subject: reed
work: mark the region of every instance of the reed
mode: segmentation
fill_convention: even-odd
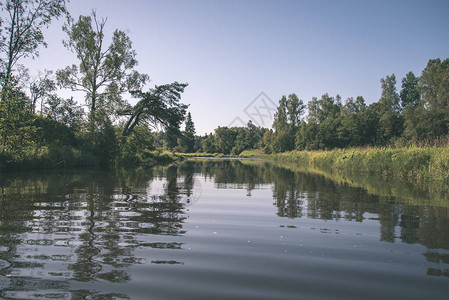
[[[449,187],[449,146],[425,146],[409,145],[411,146],[397,147],[355,148],[345,149],[339,149],[327,151],[293,151],[271,155],[270,157],[280,161],[290,161],[311,167],[326,168],[354,173],[367,174],[374,174],[382,176],[390,176],[413,181],[417,184],[430,184],[445,188]]]

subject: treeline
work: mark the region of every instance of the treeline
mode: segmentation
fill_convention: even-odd
[[[104,166],[152,163],[156,160],[160,160],[161,156],[154,153],[154,136],[151,129],[155,127],[164,129],[169,137],[176,140],[181,137],[187,151],[191,150],[189,142],[192,134],[183,135],[180,127],[186,116],[188,106],[179,101],[187,84],[175,82],[143,90],[150,77],[135,70],[138,62],[130,39],[124,31],[116,29],[110,38],[105,33],[106,19],[99,18],[94,10],[91,15],[72,18],[66,8],[67,0],[5,0],[0,4],[0,169],[51,168],[58,166]],[[43,31],[53,20],[60,18],[67,18],[62,30],[67,34],[63,44],[78,59],[61,70],[40,72],[39,76],[32,78],[23,62],[24,57],[38,58],[40,48],[46,46]],[[77,103],[73,98],[65,99],[57,95],[59,88],[84,93],[85,103]],[[130,104],[128,98],[134,98],[135,105]]]
[[[250,123],[244,128],[235,127],[231,128],[219,127],[212,133],[200,138],[201,144],[199,151],[210,153],[218,153],[238,155],[244,150],[253,149],[261,149],[266,153],[276,153],[294,150],[315,150],[367,146],[384,146],[396,143],[403,144],[416,143],[414,144],[431,143],[447,139],[449,132],[449,58],[442,61],[438,58],[430,60],[419,78],[410,71],[401,81],[401,91],[396,88],[397,82],[394,74],[381,79],[381,99],[367,106],[363,97],[349,98],[343,102],[339,95],[333,97],[325,94],[319,98],[313,98],[306,104],[293,93],[280,99],[274,119],[272,130],[257,127]]]

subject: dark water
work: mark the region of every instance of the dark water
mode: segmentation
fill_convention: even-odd
[[[0,180],[0,298],[11,299],[449,299],[449,199],[433,196],[427,191],[413,190],[413,185],[397,185],[388,180],[364,188],[356,181],[338,179],[332,180],[327,176],[297,171],[270,163],[253,161],[206,160],[186,162],[179,166],[113,173],[80,171],[73,172],[1,175]]]

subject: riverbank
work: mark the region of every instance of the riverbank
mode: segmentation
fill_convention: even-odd
[[[243,151],[241,157],[254,157],[271,159],[279,161],[293,162],[311,167],[329,169],[357,174],[367,174],[393,177],[412,181],[418,184],[427,185],[431,184],[433,187],[448,189],[449,185],[449,147],[423,147],[412,146],[408,147],[390,147],[368,148],[339,149],[327,151],[293,151],[269,155],[253,151]]]
[[[105,169],[117,167],[120,168],[132,168],[142,166],[149,167],[157,165],[164,165],[181,161],[185,158],[185,155],[180,155],[167,151],[160,150],[148,151],[144,151],[141,155],[125,156],[118,156],[110,166],[103,166],[99,158],[92,153],[87,151],[83,151],[66,145],[53,145],[38,148],[31,151],[24,151],[20,156],[16,155],[0,155],[0,172],[39,170],[69,169],[86,168],[92,169],[99,168]]]

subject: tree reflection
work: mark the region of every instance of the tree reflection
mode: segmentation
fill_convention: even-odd
[[[439,253],[437,249],[449,250],[449,211],[447,206],[430,205],[431,201],[424,198],[426,193],[413,187],[413,192],[421,201],[404,201],[400,198],[389,196],[391,192],[403,191],[409,198],[410,193],[408,184],[384,187],[381,183],[369,181],[369,187],[351,187],[346,180],[337,181],[330,179],[325,175],[312,174],[306,171],[300,171],[277,164],[257,161],[229,161],[208,160],[197,162],[205,178],[213,178],[218,188],[237,188],[246,189],[251,196],[251,190],[261,185],[272,185],[274,204],[277,208],[277,215],[281,217],[294,218],[306,217],[315,219],[332,220],[344,219],[348,221],[364,222],[366,213],[372,216],[376,215],[380,225],[379,240],[392,243],[399,239],[405,243],[418,243],[432,250],[423,255],[431,262],[435,262],[438,256],[438,263],[448,264],[447,254]],[[447,276],[448,268],[430,268],[427,274],[435,276]]]
[[[328,176],[313,174],[262,161],[216,160],[191,160],[177,166],[161,167],[149,170],[119,171],[115,173],[99,172],[34,174],[4,177],[0,178],[1,199],[0,204],[0,283],[3,289],[1,296],[7,298],[37,298],[32,289],[37,290],[48,298],[67,293],[74,298],[128,298],[123,294],[101,294],[88,290],[69,291],[70,281],[124,283],[130,281],[129,267],[137,264],[180,265],[184,263],[172,257],[157,257],[156,250],[181,250],[185,246],[178,238],[186,233],[184,226],[186,206],[194,204],[198,196],[198,185],[200,180],[213,180],[216,188],[241,190],[243,196],[256,197],[255,189],[268,189],[272,195],[276,213],[281,218],[306,218],[363,222],[367,216],[378,219],[380,227],[379,239],[386,242],[418,243],[428,248],[424,256],[433,266],[426,271],[429,276],[448,276],[449,225],[448,208],[442,205],[434,205],[428,200],[425,205],[411,201],[404,201],[397,197],[390,197],[359,186],[354,188],[346,181],[331,180]],[[143,248],[147,251],[145,257],[140,253]]]
[[[184,205],[181,201],[186,190],[192,190],[191,179],[187,178],[184,184],[178,181],[178,167],[163,168],[161,176],[165,183],[165,189],[154,194],[148,188],[154,179],[152,170],[141,170],[137,172],[120,172],[116,175],[102,172],[89,172],[81,176],[75,174],[53,175],[38,174],[31,177],[18,177],[13,180],[3,180],[0,187],[2,191],[0,207],[0,277],[8,275],[8,287],[2,287],[2,293],[10,298],[20,294],[22,298],[51,297],[58,293],[67,293],[69,280],[88,282],[105,281],[116,283],[128,282],[131,278],[126,269],[129,265],[144,263],[148,261],[160,264],[161,260],[135,256],[135,249],[143,247],[158,249],[182,249],[182,243],[157,241],[157,236],[174,236],[183,234]],[[72,294],[75,298],[96,293],[88,291],[76,291]],[[28,287],[39,286],[40,296],[36,296]],[[118,296],[100,294],[102,298],[114,298]],[[168,260],[167,263],[181,263],[174,260]],[[1,261],[5,261],[3,269]],[[118,298],[126,298],[125,294]],[[38,278],[34,274],[41,274]]]

